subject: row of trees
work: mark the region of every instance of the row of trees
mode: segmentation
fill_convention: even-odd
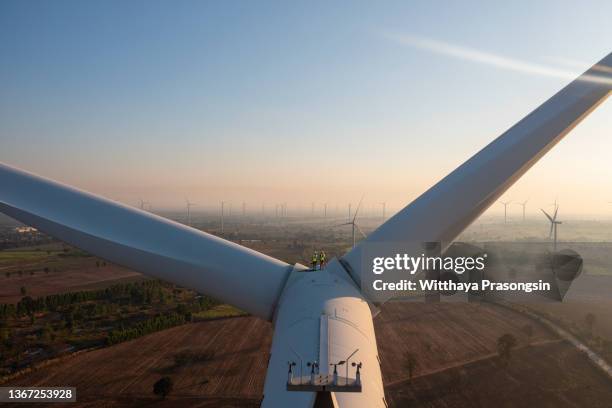
[[[18,270],[17,272],[13,272],[13,273],[8,271],[6,272],[5,273],[6,278],[10,278],[13,274],[15,274],[21,277],[22,275],[23,277],[24,271],[22,270]],[[51,270],[49,267],[45,267],[41,270],[46,274],[48,274]],[[35,275],[36,271],[32,270],[30,270],[29,273],[31,276]],[[59,269],[55,268],[54,267],[54,271],[56,271]]]
[[[185,316],[177,313],[173,313],[168,315],[162,315],[137,323],[134,327],[117,329],[110,332],[107,338],[107,344],[111,345],[130,340],[155,332],[162,330],[185,323]]]
[[[148,281],[119,284],[114,285],[108,288],[99,290],[70,292],[45,296],[34,299],[28,296],[24,296],[17,304],[0,304],[0,319],[10,317],[29,315],[33,313],[47,311],[57,311],[65,307],[89,301],[94,301],[103,300],[124,302],[132,304],[136,304],[151,303],[155,300],[159,300],[165,298],[163,291],[164,283],[158,280],[148,280]],[[25,294],[24,290],[21,294]]]

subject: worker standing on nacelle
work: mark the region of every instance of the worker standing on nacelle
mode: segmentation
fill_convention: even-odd
[[[326,255],[324,251],[322,249],[319,255],[319,259],[320,269],[324,269],[323,268],[326,262]]]
[[[318,258],[318,256],[319,258],[317,250],[316,252],[315,250],[312,256],[311,261],[312,270],[316,270],[317,268]]]

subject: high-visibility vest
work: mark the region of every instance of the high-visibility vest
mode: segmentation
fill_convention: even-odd
[[[326,256],[324,252],[323,251],[320,255],[320,260],[323,261],[325,260]]]
[[[317,262],[318,258],[318,257],[317,253],[314,253],[312,257],[312,262],[315,263]]]

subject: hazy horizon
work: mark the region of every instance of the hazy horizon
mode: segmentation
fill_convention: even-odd
[[[0,161],[136,206],[141,197],[157,209],[182,209],[186,198],[212,210],[222,201],[232,201],[237,212],[243,201],[260,209],[263,202],[271,212],[278,202],[308,210],[311,203],[354,207],[364,193],[367,206],[386,201],[389,214],[399,210],[567,84],[568,76],[577,75],[610,52],[612,4],[608,2],[568,3],[560,6],[558,2],[495,4],[472,2],[439,6],[425,2],[373,4],[308,4],[167,2],[87,3],[65,1],[49,3],[3,2],[0,6],[0,42],[4,63],[0,67]],[[562,217],[612,218],[612,137],[612,103],[607,100],[506,193],[502,200],[529,201],[531,216],[558,198]],[[503,206],[494,204],[486,215],[503,215]],[[512,217],[519,217],[520,206],[511,204]]]

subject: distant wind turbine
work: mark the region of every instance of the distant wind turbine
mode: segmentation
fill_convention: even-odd
[[[225,233],[224,232],[224,213],[225,201],[221,201],[221,234]]]
[[[332,227],[339,227],[349,225],[353,226],[352,227],[352,246],[355,247],[356,243],[356,230],[365,238],[367,237],[366,236],[360,228],[356,222],[356,219],[363,200],[363,197],[362,197],[357,207],[354,215],[352,219],[349,219],[349,222],[344,223],[335,225]],[[350,203],[349,205],[349,214],[350,212]]]
[[[190,226],[191,226],[191,207],[197,205],[194,203],[189,201],[189,199],[185,198],[186,205],[187,211],[187,225]]]
[[[526,204],[528,203],[529,199],[523,202],[515,203],[522,206],[523,222],[525,221]]]
[[[510,201],[502,202],[504,201],[500,202],[504,207],[504,224],[508,223],[507,222],[507,206],[512,202]]]
[[[139,198],[139,207],[141,210],[145,210],[145,206],[150,204],[146,201],[145,201],[141,198]]]
[[[550,221],[551,225],[549,233],[549,240],[552,236],[553,240],[553,249],[556,253],[557,247],[557,226],[563,222],[557,220],[558,206],[555,209],[554,215],[552,217],[542,209],[541,210],[548,219]]]
[[[382,220],[385,221],[386,217],[386,202],[383,202],[381,203],[382,207]]]

